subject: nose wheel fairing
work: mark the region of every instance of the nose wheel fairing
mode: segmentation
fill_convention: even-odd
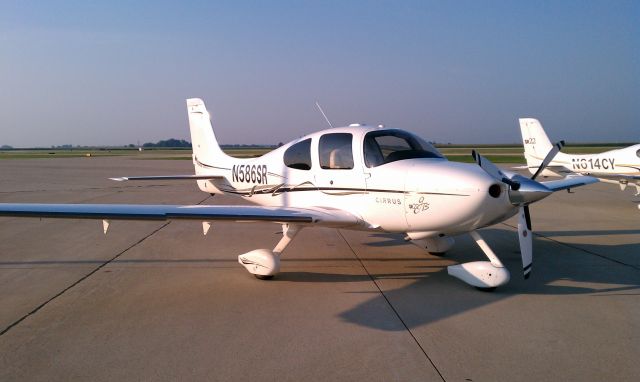
[[[510,279],[510,273],[506,268],[494,266],[491,262],[485,261],[478,261],[450,266],[448,268],[448,274],[459,279],[472,286],[483,289],[491,289],[506,284]]]
[[[506,284],[510,279],[510,274],[499,259],[477,231],[471,231],[470,234],[485,254],[490,261],[478,261],[455,265],[448,267],[448,274],[459,279],[472,286],[483,289],[492,290],[497,287]]]

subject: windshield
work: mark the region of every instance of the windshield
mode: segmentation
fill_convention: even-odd
[[[399,130],[385,130],[371,132],[366,135],[364,139],[364,156],[366,167],[374,167],[400,160],[420,158],[444,158],[433,145],[407,132]]]

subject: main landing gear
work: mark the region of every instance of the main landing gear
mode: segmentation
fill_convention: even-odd
[[[263,249],[257,249],[238,256],[238,262],[247,269],[248,272],[252,274],[257,278],[263,280],[271,279],[280,271],[280,255],[302,228],[294,225],[282,224],[282,230],[283,236],[273,250]]]
[[[480,290],[487,291],[493,291],[499,286],[506,284],[510,278],[509,272],[477,231],[473,231],[469,233],[490,261],[480,261],[448,266],[448,274],[455,277]],[[238,262],[257,278],[263,280],[272,278],[280,271],[280,255],[301,229],[301,226],[282,224],[283,236],[273,250],[263,249],[257,249],[238,256]],[[448,238],[435,248],[445,251],[454,243],[452,239]],[[414,243],[421,247],[425,244],[425,247],[433,249],[435,242],[428,246],[424,243]]]
[[[477,231],[472,231],[469,233],[483,251],[490,261],[480,261],[448,266],[448,274],[455,277],[480,290],[487,291],[493,291],[497,287],[506,284],[510,278],[509,272]]]
[[[640,196],[640,182],[632,183],[630,184],[629,181],[625,180],[621,180],[619,183],[621,191],[624,191],[628,185],[630,185],[634,187],[636,188],[636,192],[634,196]]]

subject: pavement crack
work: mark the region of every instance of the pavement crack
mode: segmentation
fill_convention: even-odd
[[[443,381],[446,381],[442,374],[431,358],[415,336],[414,334],[385,294],[375,278],[368,270],[365,265],[351,245],[346,239],[340,230],[336,230],[345,243],[358,261],[363,269],[374,284],[380,294],[385,300],[388,305],[402,324],[415,343],[424,355],[428,362],[435,370]]]
[[[171,223],[172,222],[166,222],[160,227],[156,229],[133,244],[120,252],[110,259],[102,263],[90,272],[79,279],[58,293],[39,305],[31,311],[14,322],[0,332],[0,337],[29,317],[33,315],[48,304],[88,278],[110,263],[117,259],[122,255],[159,231]]]
[[[151,232],[143,237],[108,260],[103,262],[90,272],[74,282],[61,291],[39,305],[29,312],[12,323],[0,332],[0,337],[6,333],[29,317],[35,314],[48,304],[64,294],[100,270],[107,265],[115,261],[122,255],[151,237],[171,223],[171,221],[167,221],[161,226]],[[200,205],[205,202],[211,196],[208,196],[196,204]]]

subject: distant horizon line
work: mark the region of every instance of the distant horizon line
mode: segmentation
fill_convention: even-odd
[[[137,150],[141,148],[145,150],[163,149],[186,150],[191,150],[191,147],[158,146],[146,147],[139,145],[130,146],[132,144],[116,145],[66,145],[36,146],[22,146],[0,145],[0,151],[5,150],[49,150],[53,149],[58,150],[91,149],[120,149]],[[457,147],[462,148],[485,147],[514,147],[523,146],[522,142],[504,143],[446,143],[430,142],[437,147]],[[584,142],[578,142],[566,141],[565,146],[632,146],[640,142],[604,142],[600,141]],[[280,144],[220,144],[220,148],[277,148]]]

